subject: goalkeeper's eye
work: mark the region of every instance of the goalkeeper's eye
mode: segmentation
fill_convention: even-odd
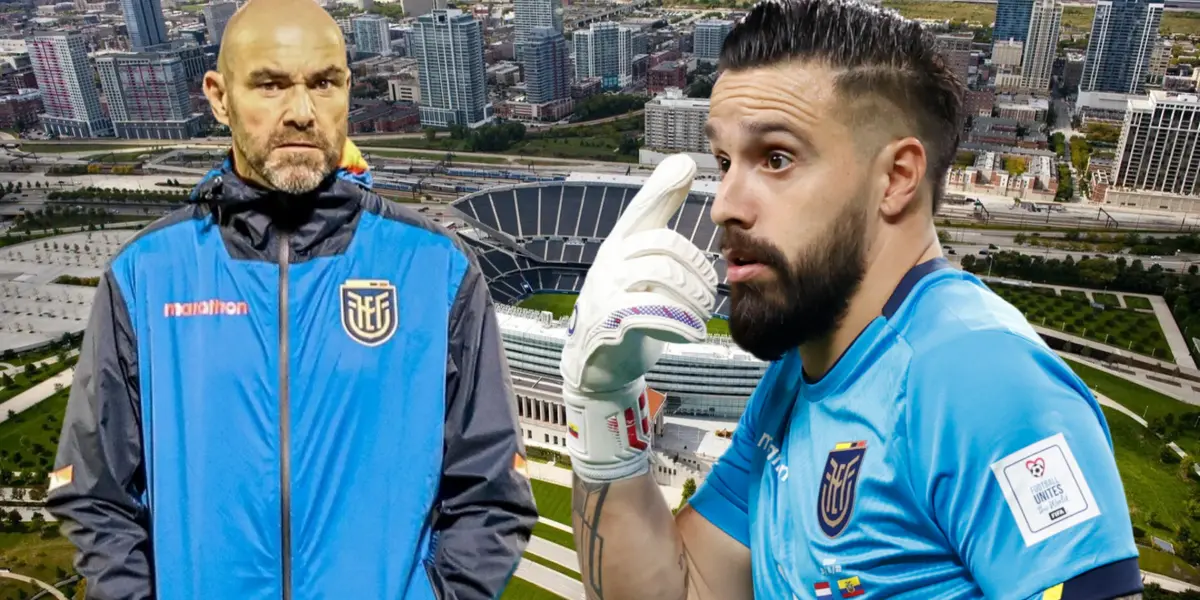
[[[768,156],[767,163],[768,168],[775,170],[780,170],[788,166],[793,162],[791,158],[782,153],[777,152],[773,152]]]
[[[718,168],[721,173],[725,173],[729,170],[731,163],[727,158],[723,157],[717,157]]]

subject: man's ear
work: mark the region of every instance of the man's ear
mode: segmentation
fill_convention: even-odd
[[[916,137],[906,137],[891,142],[885,146],[879,157],[887,174],[880,210],[888,217],[895,217],[914,207],[919,201],[927,169],[927,155],[923,145]]]
[[[223,125],[229,126],[230,122],[228,103],[228,92],[223,75],[216,71],[209,71],[204,74],[203,85],[203,91],[210,104],[215,119]]]

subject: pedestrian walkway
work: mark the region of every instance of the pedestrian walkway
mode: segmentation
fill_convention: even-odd
[[[569,526],[553,520],[543,517],[539,516],[538,521],[543,524],[568,533],[573,533],[573,529]]]
[[[0,404],[0,425],[8,420],[10,416],[18,414],[34,406],[52,395],[56,392],[56,386],[70,386],[74,373],[74,369],[70,368],[48,379],[17,395],[6,402]]]
[[[1183,380],[1160,373],[1152,373],[1138,368],[1121,365],[1119,370],[1113,368],[1101,361],[1075,354],[1058,351],[1060,355],[1093,368],[1137,384],[1181,402],[1193,405],[1200,406],[1200,393],[1191,386],[1200,387],[1200,383],[1187,380]],[[1162,380],[1175,381],[1181,385],[1173,385],[1149,379],[1149,375]]]
[[[576,553],[570,549],[555,543],[547,541],[537,537],[532,537],[527,548],[527,552],[547,560],[574,571],[578,572],[580,567]]]
[[[549,592],[570,600],[583,600],[585,597],[582,583],[546,567],[524,558],[518,564],[515,574],[516,577],[540,587]]]

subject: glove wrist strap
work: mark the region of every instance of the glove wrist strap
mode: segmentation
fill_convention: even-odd
[[[563,391],[569,429],[567,446],[575,473],[583,480],[595,482],[609,482],[634,477],[648,472],[651,435],[648,403],[644,378],[640,378],[623,388],[606,392],[595,392],[575,390],[566,385]]]

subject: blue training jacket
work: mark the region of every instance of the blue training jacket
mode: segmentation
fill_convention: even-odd
[[[87,579],[88,598],[118,600],[496,599],[514,572],[537,518],[529,482],[516,466],[525,463],[502,344],[484,279],[472,255],[451,234],[413,212],[370,192],[366,168],[344,168],[314,193],[298,197],[265,190],[239,179],[227,163],[200,183],[187,205],[146,228],[120,252],[100,281],[71,392],[47,504],[79,551],[76,567]]]

